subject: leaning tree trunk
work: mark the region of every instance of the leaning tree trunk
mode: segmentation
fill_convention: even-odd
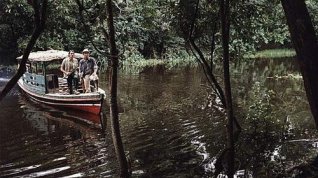
[[[229,0],[221,0],[220,9],[221,7],[221,21],[222,35],[223,57],[224,79],[225,94],[226,102],[226,107],[228,122],[227,126],[228,130],[228,148],[229,152],[228,159],[228,170],[227,174],[229,178],[233,178],[234,172],[234,130],[233,132],[234,117],[232,104],[231,85],[230,81],[229,62],[229,31],[230,27],[229,18],[230,11],[229,4]]]
[[[113,21],[112,2],[112,0],[107,0],[108,21],[109,35],[110,56],[111,60],[110,83],[110,108],[111,126],[113,141],[116,153],[120,168],[120,177],[128,177],[129,175],[128,170],[128,166],[123,146],[121,138],[119,123],[118,107],[117,100],[117,89],[118,67],[118,52],[116,48],[115,37],[115,33]]]
[[[26,63],[30,53],[37,40],[40,35],[44,30],[46,19],[47,0],[43,0],[42,4],[35,0],[36,1],[32,1],[31,5],[33,6],[34,12],[35,27],[32,34],[30,41],[28,43],[26,48],[24,49],[23,56],[20,62],[19,67],[15,75],[13,76],[0,93],[0,101],[7,95],[17,82],[24,73],[26,69]]]
[[[313,116],[316,124],[316,128],[318,129],[318,73],[318,46],[314,28],[310,17],[304,0],[281,0],[289,28],[290,33],[293,44],[296,51],[297,56],[297,60],[299,64],[301,72],[303,77],[305,89],[311,110]]]

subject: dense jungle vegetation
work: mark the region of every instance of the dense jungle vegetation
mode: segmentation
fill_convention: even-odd
[[[188,37],[195,12],[196,0],[165,0],[161,1],[157,0],[116,0],[114,4],[114,17],[117,43],[121,56],[120,60],[125,61],[129,64],[151,59],[162,59],[171,61],[178,60],[182,62],[193,59],[189,48]],[[50,48],[67,50],[72,49],[79,52],[85,47],[90,48],[98,59],[104,63],[107,59],[107,52],[108,46],[106,32],[107,28],[106,21],[106,3],[101,0],[62,0],[49,2],[49,9],[45,32],[41,36],[33,50],[45,50]],[[230,49],[232,58],[264,49],[279,48],[292,48],[285,17],[280,2],[275,0],[271,4],[264,0],[257,1],[231,1],[231,12]],[[24,49],[31,35],[33,27],[33,12],[27,1],[13,0],[1,0],[0,5],[0,44],[1,62],[14,63],[13,59]],[[219,55],[221,50],[220,41],[218,1],[200,1],[193,36],[201,49],[209,57],[210,49],[212,37],[216,41],[215,54]],[[318,1],[308,0],[306,2],[316,29],[318,29]]]

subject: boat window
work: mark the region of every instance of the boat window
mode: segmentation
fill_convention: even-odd
[[[39,63],[34,63],[30,64],[29,70],[28,68],[27,71],[28,69],[30,74],[31,73],[43,75],[43,69],[41,64]]]
[[[28,62],[26,65],[26,72],[31,73],[32,71],[31,66]]]

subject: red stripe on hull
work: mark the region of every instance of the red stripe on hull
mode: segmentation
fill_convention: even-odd
[[[67,105],[69,106],[64,106],[66,107],[74,109],[83,111],[95,114],[100,114],[100,110],[101,110],[100,106],[82,106],[76,105],[78,106],[71,105]]]

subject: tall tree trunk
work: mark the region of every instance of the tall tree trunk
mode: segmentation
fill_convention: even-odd
[[[226,99],[227,113],[228,122],[227,126],[228,130],[228,147],[229,151],[228,160],[228,170],[227,174],[229,178],[233,178],[234,170],[234,136],[233,131],[234,117],[232,104],[231,85],[230,81],[229,62],[229,31],[230,27],[229,18],[230,11],[229,4],[229,0],[221,0],[220,9],[221,7],[221,20],[222,36],[223,56],[224,78],[225,95]]]
[[[293,44],[296,51],[297,56],[297,60],[299,64],[301,72],[303,77],[305,89],[310,106],[312,114],[314,118],[316,125],[317,130],[318,128],[318,81],[317,77],[318,73],[318,46],[314,28],[310,17],[304,0],[281,0],[289,28],[290,33]]]
[[[40,35],[44,30],[46,19],[46,12],[48,0],[43,0],[42,4],[41,2],[40,4],[40,0],[34,0],[29,3],[33,6],[34,12],[35,27],[32,34],[30,41],[28,43],[26,48],[24,49],[23,56],[20,62],[19,67],[15,75],[13,76],[0,93],[0,102],[7,95],[17,82],[24,73],[26,69],[26,63],[30,53]]]
[[[110,90],[110,108],[111,126],[113,141],[113,142],[115,149],[120,168],[120,177],[128,177],[129,175],[128,170],[128,166],[123,146],[120,132],[119,119],[118,111],[117,96],[117,89],[118,67],[118,52],[116,47],[115,38],[115,31],[113,21],[112,0],[107,0],[108,23],[109,33],[109,41],[110,51],[111,57],[110,55],[111,60],[110,83],[109,82]]]

